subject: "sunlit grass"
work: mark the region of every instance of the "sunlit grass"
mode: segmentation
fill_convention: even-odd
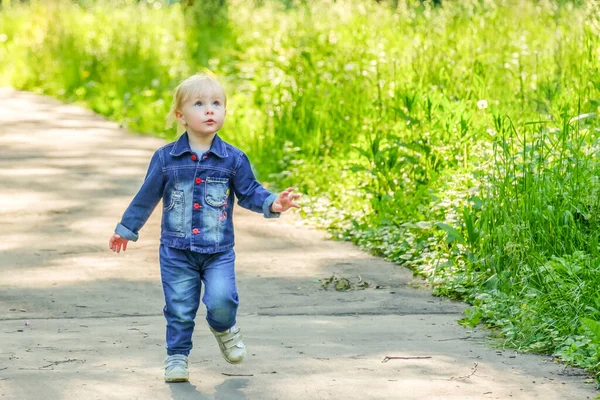
[[[339,236],[427,275],[438,293],[464,298],[476,305],[464,320],[469,323],[485,321],[499,328],[508,344],[526,350],[554,352],[567,361],[595,369],[598,361],[600,307],[594,287],[598,287],[598,125],[595,116],[600,105],[600,19],[595,1],[571,2],[503,0],[448,2],[441,9],[428,2],[401,2],[397,9],[369,0],[264,1],[261,7],[242,0],[231,0],[223,11],[185,10],[178,4],[155,1],[84,1],[80,7],[64,1],[53,7],[37,1],[22,7],[14,2],[0,14],[0,59],[0,80],[13,86],[78,102],[137,131],[173,139],[175,131],[164,131],[164,120],[175,84],[193,72],[209,69],[223,80],[228,92],[228,119],[223,136],[249,153],[261,178],[281,187],[294,185],[309,196],[303,207],[306,216]]]

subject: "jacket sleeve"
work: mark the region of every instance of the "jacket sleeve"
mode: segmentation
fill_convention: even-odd
[[[115,232],[124,238],[133,241],[137,241],[139,231],[145,224],[162,197],[164,188],[164,179],[163,164],[159,149],[154,154],[151,160],[144,182],[124,213],[120,223],[118,223]]]
[[[261,185],[256,179],[251,167],[249,160],[246,155],[242,152],[239,157],[237,164],[233,181],[233,187],[235,194],[238,199],[238,204],[246,209],[263,214],[265,218],[278,218],[280,213],[270,211],[270,207],[277,197],[277,195],[270,192]]]

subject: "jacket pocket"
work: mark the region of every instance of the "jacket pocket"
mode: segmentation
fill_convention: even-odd
[[[226,204],[229,193],[229,180],[225,178],[215,178],[207,177],[205,183],[205,199],[208,204],[214,207],[218,207],[222,206]]]
[[[171,200],[169,205],[164,208],[164,220],[166,233],[169,234],[180,237],[184,237],[185,235],[184,219],[185,213],[185,205],[184,192],[180,190],[173,190],[171,193]]]

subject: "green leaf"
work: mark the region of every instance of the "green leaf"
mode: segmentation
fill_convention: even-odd
[[[498,274],[494,274],[484,282],[483,286],[487,289],[489,290],[493,290],[497,289],[498,283],[499,281],[497,275]]]
[[[595,336],[592,339],[594,343],[599,344],[600,344],[600,322],[587,318],[581,318],[580,320],[581,324],[589,330]]]
[[[357,146],[353,146],[359,153],[365,157],[370,160],[373,159],[373,155],[364,149],[360,147]]]
[[[447,238],[447,243],[458,242],[464,245],[465,241],[462,235],[458,230],[451,226],[447,224],[439,222],[435,224],[438,228],[442,229],[447,232],[448,237]]]
[[[335,290],[340,291],[345,291],[350,289],[351,287],[350,282],[345,278],[340,278],[335,284]]]
[[[461,325],[470,327],[474,327],[480,323],[482,315],[480,309],[473,307],[472,307],[465,310],[465,318],[462,319],[458,321]]]
[[[369,169],[363,166],[355,165],[354,165],[349,168],[352,172],[357,172],[370,171]]]

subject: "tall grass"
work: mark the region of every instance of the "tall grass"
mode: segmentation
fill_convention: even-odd
[[[595,117],[600,103],[600,18],[594,1],[573,2],[498,0],[444,2],[444,7],[434,7],[431,2],[353,0],[275,1],[228,0],[226,8],[213,8],[218,2],[201,2],[201,8],[186,9],[176,2],[114,0],[17,4],[4,8],[0,14],[0,79],[3,83],[81,103],[140,132],[174,138],[176,133],[162,129],[175,84],[195,71],[210,69],[224,81],[229,97],[225,138],[249,152],[261,177],[279,187],[293,185],[309,195],[303,208],[306,216],[338,236],[412,268],[430,279],[437,293],[466,299],[474,304],[463,322],[473,324],[483,321],[498,328],[508,344],[527,351],[542,351],[556,354],[566,361],[597,370],[600,337],[598,287],[598,125]]]
[[[591,113],[572,119],[563,119],[526,124],[519,130],[506,118],[498,118],[495,123],[500,136],[494,143],[494,161],[484,196],[486,200],[477,220],[471,225],[465,224],[466,232],[476,239],[470,241],[472,258],[465,270],[471,273],[471,285],[479,289],[471,295],[476,306],[464,321],[473,324],[484,318],[490,324],[500,329],[509,344],[524,350],[555,352],[568,361],[576,360],[582,365],[597,369],[600,338],[597,334],[600,318],[597,284],[600,270],[599,237],[600,233],[599,162],[598,124]]]

